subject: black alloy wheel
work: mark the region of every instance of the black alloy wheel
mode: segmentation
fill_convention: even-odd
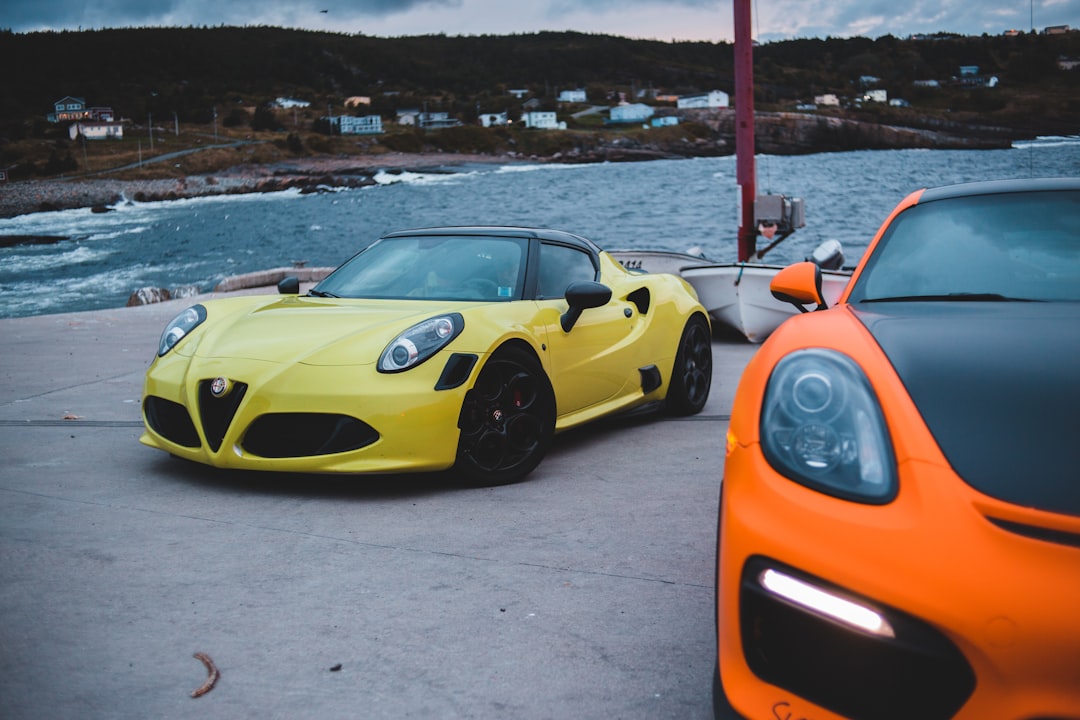
[[[667,395],[665,399],[665,408],[671,415],[691,415],[700,412],[706,403],[711,389],[713,360],[711,335],[708,323],[700,314],[695,314],[688,321],[681,336]]]
[[[511,347],[500,349],[490,358],[481,371],[473,388],[466,394],[458,424],[461,431],[455,468],[470,484],[481,486],[501,485],[519,481],[535,468],[546,453],[554,434],[555,418],[555,402],[551,385],[538,360],[526,350]]]

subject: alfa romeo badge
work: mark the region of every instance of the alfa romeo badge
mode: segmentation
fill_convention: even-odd
[[[210,391],[214,397],[223,397],[229,392],[230,386],[228,379],[221,377],[217,377],[210,383]]]

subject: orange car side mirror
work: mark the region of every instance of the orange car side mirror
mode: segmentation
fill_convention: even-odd
[[[778,300],[792,304],[802,313],[807,312],[805,305],[816,304],[816,309],[821,310],[829,308],[824,300],[822,292],[822,277],[820,267],[812,262],[807,261],[794,264],[783,269],[776,274],[770,283],[770,289],[773,296]]]

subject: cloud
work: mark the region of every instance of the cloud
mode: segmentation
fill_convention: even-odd
[[[503,0],[0,0],[0,27],[18,31],[145,26],[265,25],[388,36],[429,34],[466,35],[528,33],[544,30],[572,30],[640,38],[725,41],[732,40],[732,0],[532,0],[516,3]],[[960,0],[752,0],[754,36],[766,41],[803,37],[905,36],[916,33],[953,32],[967,35],[998,34],[1005,30],[1075,23],[1080,14],[1080,0],[984,0],[978,3]]]
[[[305,18],[320,19],[323,23],[388,17],[426,8],[460,9],[465,0],[303,0],[299,2],[272,0],[169,0],[154,2],[143,0],[4,0],[0,9],[0,26],[22,32],[31,30],[147,26],[281,25],[286,27],[302,25]]]

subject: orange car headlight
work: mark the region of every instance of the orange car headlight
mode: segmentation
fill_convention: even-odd
[[[863,371],[847,356],[832,350],[808,349],[794,352],[777,363],[767,384],[761,418],[761,442],[764,455],[773,468],[790,479],[825,493],[854,501],[878,504],[890,502],[897,493],[897,477],[893,449],[878,401]]]

